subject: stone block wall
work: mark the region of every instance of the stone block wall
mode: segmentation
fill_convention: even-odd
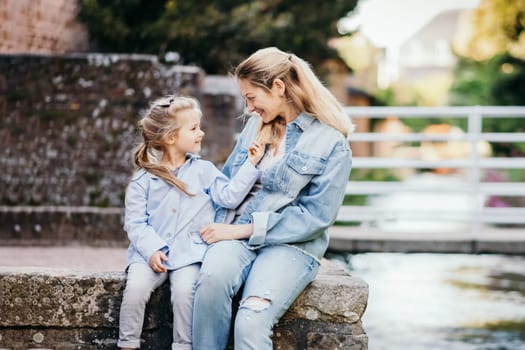
[[[5,53],[57,53],[87,51],[88,47],[88,34],[84,25],[77,20],[78,2],[70,0],[1,0],[0,5],[0,52]]]
[[[131,153],[138,139],[136,123],[151,100],[166,94],[180,94],[191,95],[200,99],[205,115],[203,123],[206,133],[203,145],[202,157],[218,163],[223,162],[233,146],[234,134],[233,120],[237,114],[236,97],[228,93],[203,91],[204,72],[196,67],[160,64],[154,55],[133,55],[72,54],[67,55],[0,55],[0,147],[2,151],[0,158],[0,205],[25,205],[122,207],[125,188],[132,172]]]
[[[118,321],[121,296],[124,286],[124,274],[120,272],[102,273],[90,273],[56,269],[42,270],[32,270],[28,268],[0,268],[0,348],[21,350],[41,348],[59,350],[98,350],[115,349],[118,336]],[[305,349],[309,350],[340,349],[367,350],[368,339],[360,321],[366,307],[368,295],[368,286],[364,281],[350,275],[333,263],[324,260],[317,278],[298,298],[274,329],[274,348],[282,350]],[[143,349],[168,349],[171,341],[171,320],[169,304],[169,287],[165,285],[153,293],[147,308],[143,336]]]
[[[97,247],[127,247],[129,243],[126,233],[123,229],[123,222],[124,208],[72,207],[40,206],[0,206],[0,246],[72,246],[70,245]]]

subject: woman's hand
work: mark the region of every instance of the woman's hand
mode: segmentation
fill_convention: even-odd
[[[154,271],[158,273],[167,272],[167,268],[162,263],[168,260],[167,256],[161,251],[159,250],[152,255],[149,260],[149,265],[152,269]]]
[[[250,162],[254,165],[255,165],[261,160],[264,155],[265,151],[265,147],[259,143],[257,142],[253,142],[253,143],[248,149],[248,158]]]
[[[241,224],[237,225],[233,224],[226,224],[214,223],[206,226],[200,230],[201,236],[204,241],[209,244],[224,240],[230,240],[248,238],[250,237],[253,231],[253,224]]]

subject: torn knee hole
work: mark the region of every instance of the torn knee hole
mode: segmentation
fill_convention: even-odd
[[[270,305],[270,301],[269,299],[252,296],[247,298],[242,302],[240,306],[254,311],[261,311],[267,309]]]

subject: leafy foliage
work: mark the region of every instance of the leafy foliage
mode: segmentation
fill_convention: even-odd
[[[471,18],[471,24],[473,28],[470,32],[466,44],[458,48],[460,54],[469,58],[482,61],[490,58],[499,53],[509,52],[512,56],[525,59],[525,47],[523,44],[525,41],[525,0],[481,0],[479,5],[473,12]]]
[[[473,13],[471,20],[471,34],[464,46],[458,48],[458,61],[455,68],[455,80],[450,90],[450,104],[455,105],[525,105],[525,45],[525,0],[481,0],[480,5]],[[495,118],[484,120],[483,131],[494,132],[525,131],[522,118]],[[520,143],[493,144],[494,151],[498,154],[510,156],[525,154],[525,143]]]
[[[500,54],[487,61],[481,62],[470,60],[466,58],[460,58],[455,69],[455,81],[450,91],[450,100],[452,105],[525,105],[525,62],[508,54]],[[525,131],[525,126],[522,118],[484,118],[483,132],[496,132]],[[510,144],[494,144],[495,152],[504,155],[512,155],[525,154],[525,143]]]
[[[500,54],[487,61],[481,62],[470,60],[467,58],[460,58],[455,68],[455,81],[451,89],[451,104],[456,105],[525,105],[525,61],[511,56],[508,54]]]
[[[184,64],[195,64],[201,66],[209,74],[228,72],[234,65],[257,49],[266,46],[276,46],[284,50],[294,52],[316,66],[324,59],[337,57],[336,53],[327,46],[328,39],[337,35],[337,21],[355,7],[357,0],[337,0],[324,2],[303,0],[242,1],[238,0],[212,0],[197,2],[185,0],[80,0],[79,17],[87,26],[92,42],[92,49],[104,52],[124,52],[157,54],[162,57],[165,52],[172,51],[179,53]]]

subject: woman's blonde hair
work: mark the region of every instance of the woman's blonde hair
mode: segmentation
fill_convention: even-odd
[[[303,111],[322,122],[338,130],[346,137],[355,129],[351,120],[345,113],[342,106],[333,95],[322,83],[315,74],[308,63],[296,55],[284,52],[274,47],[269,47],[258,50],[238,65],[233,74],[237,79],[246,80],[266,90],[270,90],[275,79],[279,79],[283,81],[286,87],[286,93],[285,97],[298,111]],[[280,120],[276,119],[267,125],[261,125],[259,131],[258,138],[265,138],[275,136],[277,132],[275,125]]]
[[[192,110],[201,117],[202,113],[199,104],[196,99],[190,97],[178,96],[167,96],[156,100],[151,103],[150,107],[142,119],[138,122],[138,126],[141,132],[142,137],[142,141],[135,150],[133,154],[133,160],[136,167],[143,169],[152,174],[157,176],[186,194],[192,197],[192,194],[188,192],[186,184],[175,176],[167,167],[159,164],[159,162],[165,149],[165,138],[176,133],[180,127],[179,115],[181,111]]]

